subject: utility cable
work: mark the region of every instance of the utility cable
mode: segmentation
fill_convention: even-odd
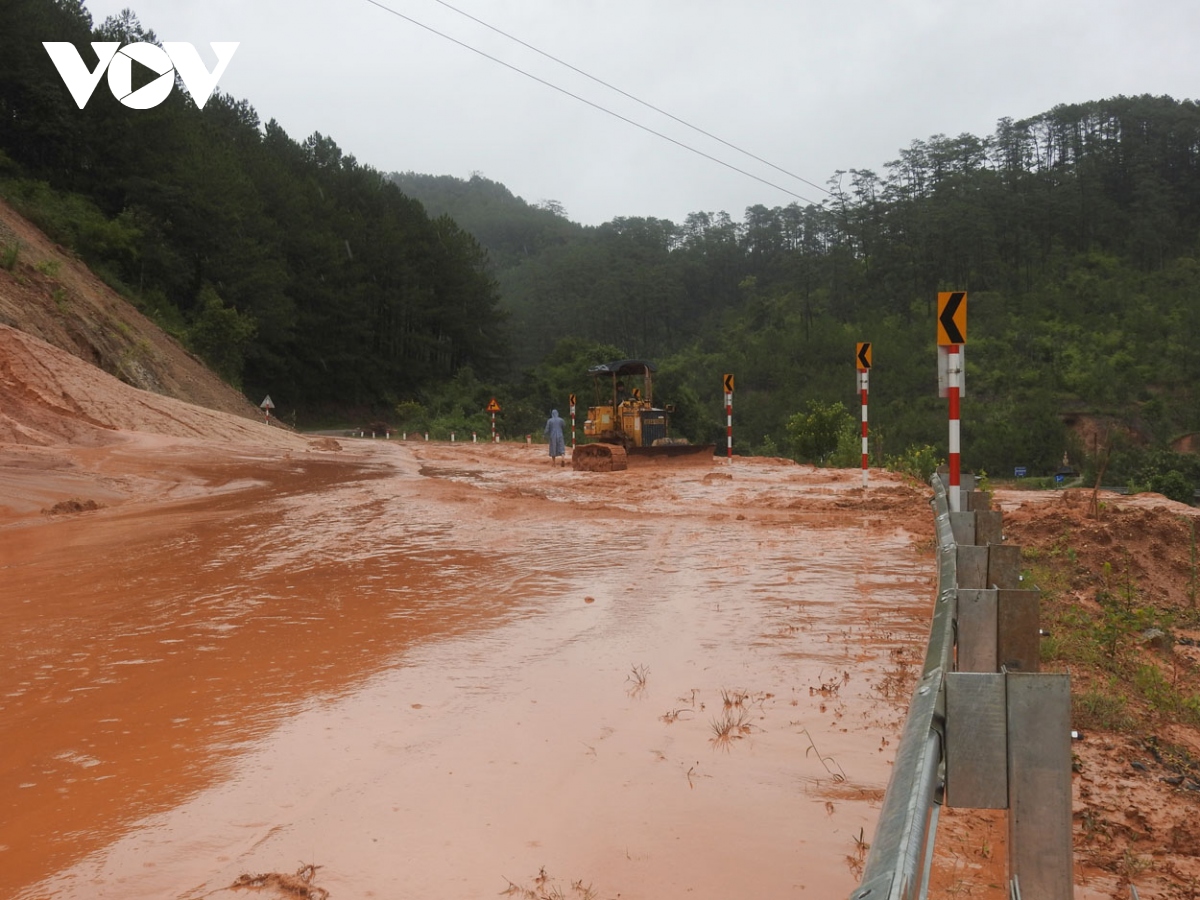
[[[818,202],[720,159],[681,141],[671,137],[596,103],[455,38],[385,5],[377,0],[364,0],[369,4],[406,21],[550,88],[679,147],[812,205],[820,205]]]
[[[444,0],[434,0],[440,5],[479,24],[564,67],[694,131],[796,180],[832,196],[828,189],[777,165],[763,158],[664,110],[599,78],[492,25],[452,5]]]

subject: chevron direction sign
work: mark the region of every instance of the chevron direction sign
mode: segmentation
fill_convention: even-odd
[[[967,340],[967,292],[942,292],[938,294],[938,345],[942,346],[966,344]]]

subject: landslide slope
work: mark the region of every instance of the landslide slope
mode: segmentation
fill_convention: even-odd
[[[133,387],[28,333],[0,324],[0,445],[51,446],[103,446],[119,440],[118,431],[288,447],[306,446],[303,440],[288,429],[268,427],[255,416],[242,416]]]
[[[258,410],[240,393],[218,377],[174,339],[106,285],[68,250],[52,241],[0,199],[0,261],[13,246],[18,248],[13,268],[0,267],[0,324],[20,331],[68,353],[140,390],[246,418],[258,418]]]

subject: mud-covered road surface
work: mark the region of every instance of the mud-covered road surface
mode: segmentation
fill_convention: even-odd
[[[10,501],[3,509],[0,689],[6,738],[0,749],[0,896],[22,898],[187,898],[245,896],[238,877],[318,866],[313,882],[333,898],[456,899],[531,892],[600,898],[846,897],[856,885],[927,632],[934,577],[926,493],[876,472],[865,494],[857,475],[758,459],[591,474],[550,466],[544,447],[371,441],[236,443],[129,433],[105,444],[8,451],[0,475]]]

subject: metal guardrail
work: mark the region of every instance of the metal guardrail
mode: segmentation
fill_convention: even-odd
[[[948,490],[939,476],[933,476],[934,496],[931,503],[934,509],[938,554],[938,592],[923,669],[912,699],[899,744],[891,778],[887,788],[859,887],[851,895],[851,900],[917,900],[926,896],[945,777],[944,729],[945,721],[945,677],[950,668],[954,644],[954,621],[957,580],[956,546],[950,523]]]
[[[1020,547],[1003,543],[1000,516],[985,493],[969,489],[968,511],[951,511],[945,483],[935,476],[933,501],[938,549],[938,591],[923,669],[912,699],[860,885],[851,900],[924,900],[927,896],[939,815],[942,807],[1007,810],[1007,874],[1012,900],[1069,900],[1072,896],[1071,710],[1069,673],[1040,672],[1038,591],[1020,588]]]

